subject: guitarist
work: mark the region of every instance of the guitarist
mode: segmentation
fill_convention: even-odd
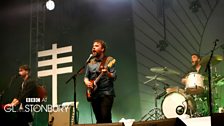
[[[113,60],[115,59],[109,56],[105,56],[106,46],[105,42],[102,40],[97,39],[93,41],[92,51],[93,57],[87,65],[84,80],[84,82],[87,88],[95,88],[94,89],[91,95],[91,102],[90,100],[96,119],[97,123],[112,123],[112,116],[111,112],[114,99],[115,95],[114,88],[114,82],[116,78],[116,71],[114,65],[110,66],[112,67],[107,67],[108,63]],[[100,73],[104,74],[100,77],[99,81],[96,82],[96,86],[94,86],[94,82],[93,82],[100,74]]]
[[[18,112],[15,114],[17,114],[17,118],[15,123],[20,126],[29,126],[29,122],[30,124],[33,120],[33,117],[31,113],[31,111],[24,111],[26,107],[25,107],[28,103],[26,102],[26,98],[35,98],[37,96],[36,85],[36,81],[32,79],[31,78],[30,73],[30,69],[28,65],[21,65],[19,68],[18,76],[20,76],[23,80],[22,85],[21,83],[19,94],[13,99],[11,103],[7,104],[8,107],[15,107],[19,108]]]

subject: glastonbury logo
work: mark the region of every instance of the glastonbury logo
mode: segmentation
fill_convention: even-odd
[[[1,105],[1,108],[3,108],[5,112],[68,112],[70,106],[57,105],[45,104],[47,105],[41,104],[39,103],[44,102],[46,102],[46,99],[44,99],[41,101],[40,102],[40,98],[26,98],[26,103],[21,109],[21,106],[18,110],[18,108],[14,106],[10,106],[9,104],[3,105]]]

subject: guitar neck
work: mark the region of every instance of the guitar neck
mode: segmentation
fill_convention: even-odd
[[[94,80],[94,84],[96,84],[99,80],[103,74],[103,72],[101,72],[99,76]]]
[[[113,60],[109,62],[107,66],[105,68],[107,69],[112,67],[112,66],[116,61],[114,58]],[[101,71],[100,75],[94,80],[94,84],[96,84],[104,73],[104,72]]]

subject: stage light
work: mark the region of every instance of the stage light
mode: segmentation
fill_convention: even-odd
[[[49,0],[46,2],[46,8],[49,10],[53,10],[55,7],[55,3],[53,2],[55,1]]]

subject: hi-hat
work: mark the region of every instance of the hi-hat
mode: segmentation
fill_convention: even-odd
[[[211,65],[215,65],[221,62],[222,60],[223,62],[223,57],[220,55],[213,55],[212,59],[211,57],[211,63],[210,61]],[[203,57],[200,62],[201,65],[207,65],[208,62],[210,58],[210,55],[207,55]]]
[[[179,75],[180,73],[172,69],[165,67],[154,67],[150,68],[150,70],[151,71],[158,74],[174,74]]]
[[[165,81],[166,79],[161,77],[151,76],[145,76],[146,78],[152,80]]]

